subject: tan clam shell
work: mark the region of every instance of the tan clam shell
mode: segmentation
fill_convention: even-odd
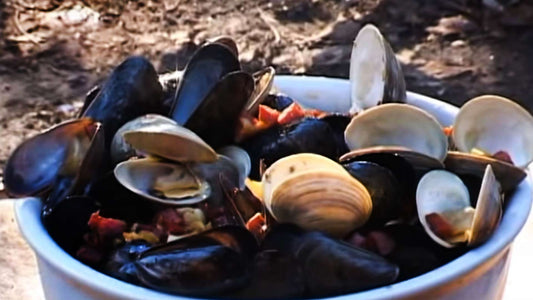
[[[366,188],[357,180],[350,175],[342,166],[331,160],[320,155],[304,153],[289,156],[275,162],[263,175],[263,198],[266,206],[277,221],[297,224],[304,229],[321,231],[337,237],[343,237],[352,230],[364,224],[368,219],[372,210],[372,203],[370,195]]]
[[[525,168],[533,159],[533,116],[516,103],[506,98],[492,95],[485,95],[473,99],[464,104],[461,108],[455,120],[453,127],[453,139],[456,146],[460,151],[469,153],[475,148],[479,149],[492,155],[499,151],[504,151],[509,154],[514,164],[521,168]]]
[[[308,153],[300,153],[302,154],[291,155],[278,160],[267,169],[263,175],[262,181],[263,185],[263,199],[268,209],[271,204],[272,191],[280,184],[291,176],[294,176],[310,170],[326,169],[332,169],[342,173],[342,172],[346,172],[343,167],[330,159],[320,155]]]
[[[377,146],[398,146],[407,148],[424,154],[432,157],[442,162],[446,156],[448,145],[448,141],[438,121],[430,114],[422,110],[411,105],[405,104],[390,103],[374,107],[364,111],[353,117],[345,131],[345,140],[347,145],[350,150],[354,150]]]
[[[126,142],[130,144],[136,149],[145,153],[165,158],[171,160],[181,162],[213,162],[217,160],[217,154],[211,147],[192,131],[177,124],[163,124],[148,125],[137,129],[124,132],[123,135]]]

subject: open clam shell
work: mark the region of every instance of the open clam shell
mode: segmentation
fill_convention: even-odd
[[[148,124],[137,129],[124,132],[123,135],[125,141],[139,151],[171,160],[181,162],[214,162],[217,158],[216,152],[192,131],[176,124],[173,122],[157,122],[157,124]]]
[[[129,190],[150,200],[166,204],[177,205],[189,205],[197,203],[207,199],[210,195],[211,189],[209,184],[195,175],[187,165],[159,161],[150,158],[143,159],[131,160],[120,163],[115,167],[114,172],[115,176],[120,183]]]
[[[422,110],[411,105],[391,103],[382,105],[368,109],[353,117],[350,123],[346,128],[345,133],[345,140],[349,149],[353,150],[376,146],[398,146],[407,148],[434,158],[442,162],[446,156],[448,145],[448,141],[439,123],[433,116]]]
[[[485,171],[475,209],[471,206],[469,193],[468,189],[458,176],[445,170],[435,170],[428,173],[419,181],[416,198],[419,219],[427,233],[433,240],[445,247],[453,247],[465,243],[469,246],[476,246],[487,240],[492,234],[499,223],[502,213],[500,186],[495,177],[490,165],[487,165]]]
[[[324,157],[313,154],[296,154],[284,158],[273,164],[263,175],[263,198],[266,206],[277,221],[297,224],[305,229],[322,231],[337,237],[343,237],[352,230],[365,224],[370,216],[372,209],[372,201],[369,193],[362,183],[354,178],[338,164]]]
[[[175,125],[176,122],[168,118],[155,114],[148,114],[137,118],[123,125],[117,132],[113,138],[110,149],[112,162],[115,165],[122,161],[129,159],[131,157],[138,155],[137,151],[129,144],[125,140],[123,136],[124,132],[130,131],[142,128],[148,126],[155,126],[165,124],[171,125]]]
[[[382,103],[395,102],[405,102],[406,96],[406,90],[404,76],[401,67],[394,54],[389,44],[381,34],[379,30],[373,25],[365,25],[359,32],[354,42],[351,55],[350,66],[351,100],[351,105],[350,112],[353,113],[375,106]]]
[[[510,100],[502,97],[491,95],[486,95],[472,99],[462,106],[455,120],[453,127],[453,139],[457,147],[460,151],[470,153],[473,149],[477,149],[492,155],[498,152],[503,151],[507,153],[515,165],[521,168],[525,168],[533,159],[533,117],[524,109],[521,106]]]

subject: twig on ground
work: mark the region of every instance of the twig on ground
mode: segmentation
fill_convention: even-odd
[[[41,40],[43,39],[37,38],[33,35],[30,34],[22,28],[20,22],[19,23],[20,10],[17,8],[15,8],[14,23],[15,28],[24,36],[31,42],[35,44],[39,44],[44,41]]]
[[[274,24],[276,21],[274,20],[264,12],[261,8],[257,7],[257,11],[258,11],[260,17],[266,25],[267,25],[274,35],[275,40],[274,41],[276,44],[280,42],[281,40],[281,36]]]

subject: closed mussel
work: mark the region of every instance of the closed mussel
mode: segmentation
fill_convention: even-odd
[[[155,289],[178,294],[196,296],[216,296],[243,286],[249,279],[249,265],[257,250],[257,244],[253,236],[244,228],[228,226],[215,229],[159,246],[154,247],[142,252],[134,263],[136,268],[137,278],[142,284]]]

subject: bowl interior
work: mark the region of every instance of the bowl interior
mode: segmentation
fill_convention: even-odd
[[[506,248],[520,231],[527,219],[531,205],[532,186],[530,173],[527,178],[520,184],[512,196],[508,197],[505,211],[501,224],[491,238],[481,246],[470,251],[449,263],[423,275],[404,281],[387,286],[358,293],[334,297],[336,299],[386,299],[407,297],[415,292],[425,291],[452,281],[456,278],[467,273]],[[40,219],[41,202],[36,198],[27,198],[16,202],[15,212],[20,231],[40,259],[46,261],[64,275],[66,280],[73,280],[90,288],[117,298],[128,299],[158,299],[167,300],[186,299],[190,298],[165,294],[117,280],[93,269],[83,264],[63,251],[49,236]],[[350,86],[348,80],[317,77],[289,76],[276,76],[275,85],[279,90],[300,101],[305,105],[311,105],[315,101],[339,101],[336,105],[350,108],[349,97]],[[408,102],[433,114],[442,125],[447,126],[451,125],[458,110],[456,107],[434,99],[413,93],[408,93]]]

